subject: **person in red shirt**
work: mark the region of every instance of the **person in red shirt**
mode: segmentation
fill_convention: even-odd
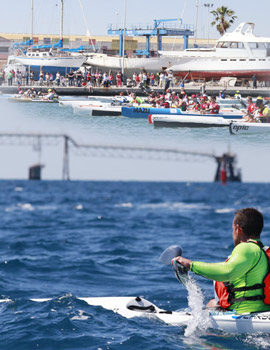
[[[204,95],[200,97],[200,103],[201,101],[200,105],[201,109],[200,108],[201,112],[201,113],[205,113],[206,110],[208,110],[209,106],[207,99],[207,96],[204,96]]]
[[[243,116],[243,121],[248,122],[255,122],[254,115],[254,114],[257,109],[256,103],[253,103],[252,98],[251,96],[248,96],[246,100],[247,104],[248,102],[248,107],[246,112]]]
[[[207,110],[205,111],[211,114],[218,114],[219,112],[220,107],[216,102],[216,98],[215,96],[211,96],[209,106]]]

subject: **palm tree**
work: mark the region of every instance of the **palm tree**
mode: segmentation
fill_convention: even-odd
[[[223,35],[227,30],[234,22],[234,21],[237,17],[236,15],[235,17],[235,12],[227,7],[223,6],[222,6],[210,12],[212,13],[215,18],[215,19],[211,24],[212,26],[216,25],[216,27],[220,34]]]

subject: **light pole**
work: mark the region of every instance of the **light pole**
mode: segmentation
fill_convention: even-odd
[[[213,4],[211,3],[204,3],[204,6],[208,8],[208,48],[209,46],[209,26],[210,26],[209,22],[209,18],[210,8],[214,7],[213,6]]]
[[[122,56],[122,75],[124,75],[124,65],[125,45],[126,23],[126,0],[124,0],[124,19],[123,28],[124,26],[123,31],[123,39]]]

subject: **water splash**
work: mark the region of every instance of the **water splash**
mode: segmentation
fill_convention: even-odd
[[[209,327],[210,322],[209,315],[208,311],[204,309],[204,298],[201,289],[197,285],[194,279],[189,276],[186,281],[185,285],[187,289],[188,293],[188,304],[191,310],[192,315],[193,315],[192,319],[188,322],[187,327],[185,330],[185,337],[191,336],[197,330],[204,330]]]

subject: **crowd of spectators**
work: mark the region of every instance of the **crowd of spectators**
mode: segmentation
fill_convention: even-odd
[[[99,70],[79,70],[75,71],[71,70],[65,75],[61,75],[59,71],[54,75],[51,73],[45,72],[41,70],[38,76],[32,71],[28,72],[27,69],[24,73],[18,69],[15,71],[13,69],[7,72],[0,70],[0,85],[5,84],[9,86],[37,86],[35,85],[51,87],[53,86],[58,87],[87,87],[91,88],[96,87],[124,87],[122,86],[131,87],[159,87],[166,90],[169,87],[174,87],[176,83],[174,78],[172,72],[149,73],[142,71],[138,73],[134,72],[133,75],[124,78],[122,73],[119,71],[116,73],[110,72],[103,72]]]

